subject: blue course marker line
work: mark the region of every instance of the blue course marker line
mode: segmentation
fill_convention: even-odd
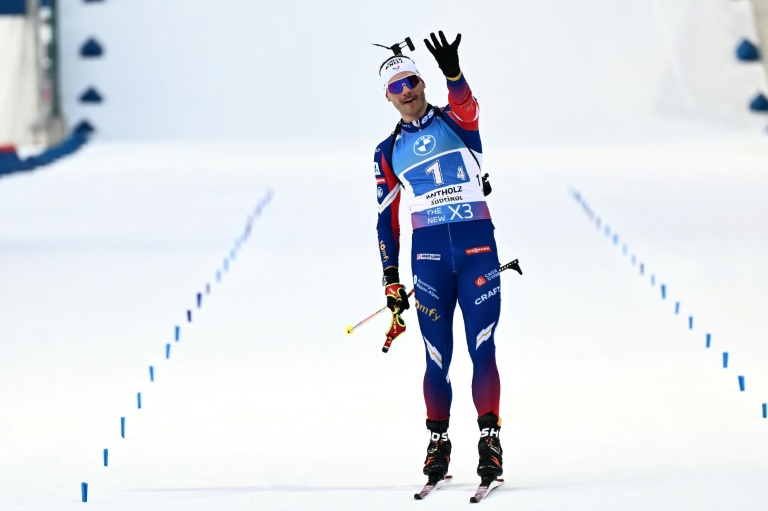
[[[260,201],[256,209],[256,213],[249,218],[246,228],[242,237],[238,239],[237,248],[230,253],[233,260],[242,243],[249,238],[254,217],[260,215],[263,206],[272,199],[272,191],[269,191],[266,197]],[[81,496],[82,502],[87,502],[88,494],[88,483],[82,481],[81,486]],[[126,439],[126,416],[120,417],[120,437]],[[103,448],[103,466],[109,467],[109,453],[107,448]],[[174,328],[174,340],[179,342],[180,336],[180,326],[176,325]],[[154,382],[155,377],[153,365],[148,366],[150,381]],[[141,392],[137,392],[137,409],[142,409],[142,399]],[[166,359],[170,358],[170,352],[171,344],[168,342],[165,346]],[[198,292],[196,296],[198,309],[202,303],[202,293]],[[211,293],[211,283],[205,283],[205,294]],[[222,271],[216,271],[216,282],[221,282]],[[229,260],[224,260],[224,271],[228,270]],[[191,322],[191,310],[187,309],[187,314],[188,322]],[[85,0],[88,1],[96,1],[94,0]]]
[[[582,207],[584,211],[596,224],[597,228],[605,234],[614,245],[618,245],[619,239],[619,235],[592,210],[585,199],[575,188],[570,188],[571,194]],[[636,254],[632,253],[631,260],[633,267],[639,260],[639,271],[640,275],[644,275],[645,271],[645,263],[638,259]],[[729,366],[729,352],[722,352],[722,367],[727,369]],[[745,388],[746,384],[744,375],[738,375],[738,380],[740,392],[745,392]],[[660,284],[661,296],[662,300],[667,299],[667,291],[666,284]],[[762,403],[762,417],[768,420],[768,403]],[[705,336],[707,349],[711,348],[712,342],[712,333],[706,333]],[[689,314],[688,319],[688,326],[689,330],[693,330],[694,316]],[[675,301],[675,314],[679,316],[681,307],[680,301]],[[628,255],[628,247],[626,243],[622,243],[622,251],[624,256]],[[651,286],[655,287],[656,281],[655,274],[650,274]],[[765,109],[768,110],[768,99],[761,95],[759,99],[763,101],[766,105]],[[260,214],[261,203],[255,213]]]

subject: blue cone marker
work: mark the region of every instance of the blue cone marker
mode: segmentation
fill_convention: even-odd
[[[222,272],[218,271],[216,273],[216,281],[219,282],[221,281],[221,273]]]
[[[154,368],[153,366],[149,366],[150,381],[153,382],[154,382]]]
[[[706,335],[706,348],[710,348],[711,344],[711,335],[712,334],[708,333]]]
[[[225,259],[223,264],[223,268],[225,272],[228,271],[229,265],[229,260],[227,259]]]
[[[170,357],[170,352],[171,346],[170,344],[166,344],[166,348],[165,352],[166,356],[166,359],[169,359]]]
[[[210,284],[208,283],[206,283],[206,287],[205,290],[206,294],[210,294]]]
[[[108,449],[105,448],[103,451],[103,462],[105,467],[109,466],[108,465]]]
[[[82,482],[81,485],[81,492],[82,502],[87,502],[88,486],[87,482]]]
[[[693,316],[689,316],[688,320],[689,326],[689,330],[692,330],[693,326]]]
[[[618,242],[618,238],[619,240],[618,234],[614,234],[613,237],[613,243],[615,246]]]
[[[660,288],[661,290],[661,295],[662,299],[666,299],[666,286],[665,284],[661,284]]]
[[[640,263],[640,274],[643,275],[644,275],[644,263]]]
[[[634,265],[636,264],[636,256],[634,255],[632,255],[631,260],[631,264]]]
[[[763,419],[768,418],[768,403],[763,403],[762,406],[762,417],[765,418]]]
[[[741,392],[744,392],[745,390],[745,377],[740,375],[741,376],[738,376],[739,387]]]
[[[675,305],[675,314],[679,314],[680,308],[680,303],[678,300]]]
[[[179,341],[180,339],[180,326],[175,326],[174,333],[174,339],[175,341]]]
[[[142,408],[141,393],[137,393],[137,408],[140,409]]]
[[[623,255],[625,255],[626,256],[628,252],[627,246],[625,243],[622,248]]]
[[[192,321],[192,311],[188,309],[187,312],[187,321],[191,323]]]
[[[723,368],[727,368],[728,366],[728,361],[729,357],[728,352],[723,352]]]
[[[197,297],[196,303],[197,301],[197,307],[200,308],[202,303],[202,293],[197,293]]]
[[[121,417],[121,437],[124,438],[125,438],[125,417]]]
[[[655,286],[655,275],[651,275],[651,285],[654,286]]]

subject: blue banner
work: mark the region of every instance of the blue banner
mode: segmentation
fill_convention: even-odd
[[[0,0],[0,15],[22,15],[26,14],[26,0]]]

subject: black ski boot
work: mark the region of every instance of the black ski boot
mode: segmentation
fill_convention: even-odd
[[[450,460],[451,448],[451,442],[448,436],[447,430],[449,421],[433,421],[427,420],[426,423],[430,433],[430,442],[427,451],[427,456],[424,463],[423,473],[433,479],[443,479],[447,473]]]
[[[478,444],[479,458],[477,473],[482,479],[491,478],[495,478],[501,476],[503,472],[502,465],[502,450],[499,436],[501,421],[499,417],[492,413],[488,413],[478,419],[478,423],[481,433],[481,437]]]

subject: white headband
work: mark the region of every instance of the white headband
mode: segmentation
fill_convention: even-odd
[[[383,65],[379,73],[382,79],[384,89],[386,89],[388,84],[396,74],[408,71],[420,76],[420,74],[417,69],[413,60],[408,57],[402,56],[392,56]]]

